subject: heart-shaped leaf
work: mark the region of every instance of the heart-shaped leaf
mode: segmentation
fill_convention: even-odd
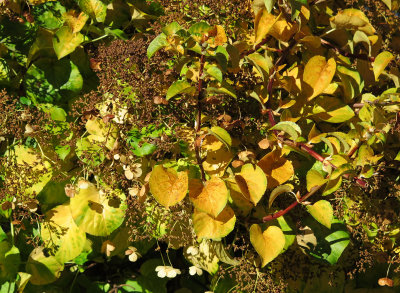
[[[263,233],[261,227],[257,224],[253,224],[250,228],[250,240],[253,246],[257,252],[260,256],[262,261],[261,267],[263,267],[277,257],[281,253],[285,246],[286,240],[281,228],[275,226],[271,226],[267,228]]]
[[[294,169],[292,163],[283,156],[280,150],[274,150],[263,157],[257,164],[264,172],[266,175],[268,184],[267,188],[273,188],[286,182],[292,177],[294,173]]]
[[[41,225],[41,232],[42,240],[51,248],[56,248],[55,256],[60,263],[64,263],[73,259],[79,255],[83,250],[86,239],[86,233],[77,227],[72,217],[71,209],[68,204],[62,204],[51,210],[46,213],[46,220]]]
[[[61,272],[63,268],[63,264],[62,264],[53,256],[46,256],[44,253],[44,247],[38,247],[33,250],[29,256],[26,266],[26,272],[32,275],[30,279],[30,282],[35,285],[43,285],[51,283],[55,281],[59,277]]]
[[[308,206],[307,207],[308,212],[320,223],[330,229],[333,218],[333,209],[331,205],[328,201],[324,200],[320,200],[318,201],[312,205]]]
[[[190,180],[189,185],[189,197],[192,202],[197,209],[210,215],[213,217],[217,217],[225,207],[228,200],[229,192],[224,181],[217,177],[213,177],[203,185],[202,181],[198,179],[194,179]]]
[[[211,216],[206,213],[196,210],[193,214],[193,224],[194,230],[199,239],[219,239],[229,234],[234,228],[236,220],[236,217],[233,210],[227,205],[224,210],[215,218]]]
[[[59,60],[60,59],[64,57],[73,52],[76,48],[78,46],[84,41],[84,36],[80,33],[73,33],[71,29],[67,26],[63,26],[57,31],[53,37],[53,44],[54,50]]]
[[[79,191],[74,197],[70,199],[70,206],[73,219],[78,227],[87,233],[96,236],[108,236],[113,231],[121,225],[124,219],[126,206],[125,200],[125,196],[122,192],[109,190],[98,190],[95,185],[89,182],[85,182],[80,184],[82,186]]]
[[[236,175],[235,179],[242,193],[245,194],[246,198],[249,198],[251,202],[255,205],[260,201],[266,190],[267,186],[267,178],[265,174],[262,169],[258,166],[254,166],[251,164],[247,164],[242,167],[240,174]]]
[[[150,177],[149,184],[151,192],[157,201],[162,205],[167,208],[176,204],[182,200],[186,196],[188,189],[188,173],[183,171],[181,172],[177,172],[171,168],[164,168],[161,164],[154,167]]]
[[[311,58],[307,63],[304,69],[303,77],[304,85],[304,93],[306,97],[310,100],[314,98],[320,94],[328,87],[331,82],[336,70],[336,63],[333,57],[326,61],[325,57],[317,55]]]

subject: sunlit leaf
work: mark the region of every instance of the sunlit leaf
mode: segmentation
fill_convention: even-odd
[[[212,134],[227,146],[228,148],[232,146],[232,139],[229,133],[224,129],[220,127],[216,126],[212,127],[211,126],[210,133]]]
[[[164,168],[161,164],[154,167],[150,177],[149,186],[150,184],[150,190],[153,195],[160,204],[167,208],[176,204],[182,200],[186,195],[188,191],[188,173],[183,171],[181,172],[177,172],[171,168],[170,169]]]
[[[229,190],[231,198],[232,198],[233,204],[235,206],[239,213],[244,215],[245,217],[251,211],[254,206],[249,197],[245,197],[250,195],[248,194],[246,195],[242,193],[240,188],[235,179],[233,178],[227,178],[225,181]]]
[[[63,26],[57,31],[53,37],[53,46],[58,58],[59,59],[60,59],[66,56],[74,51],[76,47],[80,45],[83,41],[84,40],[84,36],[82,34],[78,33],[73,33],[69,27],[65,26]]]
[[[364,13],[357,9],[351,8],[349,9],[345,9],[341,11],[335,16],[330,19],[332,26],[338,28],[343,28],[351,30],[358,30],[362,31],[368,35],[373,35],[375,32],[375,30]]]
[[[168,46],[170,44],[167,42],[166,35],[163,33],[162,33],[152,40],[147,49],[147,57],[150,58],[159,50],[164,47]]]
[[[217,217],[213,217],[206,213],[196,210],[193,214],[193,227],[196,234],[199,239],[219,239],[229,234],[234,228],[236,220],[236,217],[233,210],[227,205],[219,214]]]
[[[262,169],[258,165],[254,166],[251,164],[247,164],[242,167],[241,172],[234,177],[242,193],[245,194],[245,197],[250,199],[250,200],[255,206],[260,200],[266,191],[267,185],[267,178],[265,174]]]
[[[73,219],[78,227],[87,233],[96,236],[105,236],[109,235],[122,224],[125,216],[126,205],[125,200],[125,196],[121,191],[102,190],[98,190],[95,185],[87,181],[84,188],[80,188],[73,198],[70,199],[70,206]]]
[[[194,88],[191,84],[186,81],[177,81],[173,83],[169,88],[166,95],[166,99],[168,100],[175,96],[179,94],[190,92],[194,90]]]
[[[260,10],[256,16],[255,21],[255,44],[259,43],[262,40],[267,36],[275,23],[278,19],[273,15],[268,12],[267,9],[263,8],[265,9]]]
[[[290,138],[295,141],[301,134],[301,129],[296,123],[289,121],[281,121],[269,129],[273,130],[277,130],[287,132],[285,133],[289,134]]]
[[[68,26],[71,29],[72,33],[76,33],[80,32],[86,23],[89,18],[89,16],[83,12],[79,13],[73,10],[69,10],[69,11],[63,14],[63,19],[64,17],[65,22]]]
[[[279,195],[284,193],[288,193],[292,192],[293,188],[293,186],[289,184],[284,184],[286,185],[281,185],[276,187],[271,193],[269,199],[269,204],[268,202],[269,207],[271,207],[273,202]]]
[[[314,98],[320,94],[328,87],[331,82],[336,70],[336,63],[334,58],[330,58],[327,62],[324,56],[316,55],[309,60],[305,66],[303,75],[304,87],[304,93],[306,97],[310,100]]]
[[[86,238],[85,232],[78,228],[74,222],[69,204],[63,204],[47,212],[45,221],[41,225],[41,235],[42,239],[46,244],[49,247],[56,250],[55,256],[60,263],[64,263],[73,259],[79,255],[83,250],[85,244]]]
[[[202,142],[202,149],[203,153],[206,158],[204,162],[202,163],[205,171],[211,176],[216,176],[214,175],[222,176],[225,172],[225,170],[231,161],[233,157],[232,153],[216,136],[212,135],[208,135]]]
[[[329,229],[331,228],[331,224],[333,219],[333,210],[332,206],[328,201],[324,200],[320,200],[318,201],[312,205],[307,206],[307,209],[310,214],[320,223],[325,226]]]
[[[77,2],[79,6],[82,10],[84,12],[92,18],[98,22],[104,22],[106,17],[107,11],[107,5],[100,0],[77,0]]]
[[[314,169],[312,169],[307,172],[306,182],[307,180],[307,190],[311,192],[312,188],[325,184],[327,181],[322,174],[318,171]]]
[[[393,54],[387,51],[383,51],[385,52],[381,52],[375,59],[372,65],[375,78],[375,81],[378,81],[379,77],[384,70],[387,66],[394,58]]]
[[[213,177],[203,185],[202,181],[198,179],[191,179],[189,182],[189,197],[192,202],[197,209],[210,215],[216,217],[219,215],[226,205],[228,200],[229,192],[224,181],[217,177]]]
[[[55,281],[59,278],[60,274],[63,269],[63,265],[53,256],[46,256],[44,253],[44,247],[39,246],[33,250],[29,256],[28,260],[26,264],[26,269],[27,273],[31,274],[30,282],[35,285],[43,285],[51,283]]]
[[[266,155],[259,161],[257,165],[263,170],[267,177],[268,186],[267,187],[268,189],[273,188],[286,182],[292,177],[294,173],[294,169],[292,163],[284,157],[282,156],[281,151],[277,150],[271,152]]]
[[[253,224],[250,228],[250,240],[253,246],[257,252],[260,256],[262,261],[261,267],[263,267],[277,257],[281,253],[284,248],[286,240],[281,228],[274,226],[268,227],[263,233],[259,225]]]

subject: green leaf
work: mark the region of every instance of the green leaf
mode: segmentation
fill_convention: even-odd
[[[177,81],[173,83],[169,88],[166,95],[166,99],[168,100],[177,95],[180,94],[193,90],[194,88],[191,84],[186,81]]]
[[[209,131],[212,135],[213,135],[219,140],[223,143],[224,143],[227,148],[230,148],[232,145],[232,139],[229,133],[224,129],[220,127],[216,126],[210,128]]]
[[[222,72],[218,67],[214,65],[209,65],[211,66],[207,66],[206,71],[206,73],[217,80],[217,81],[222,82],[223,76]]]
[[[14,246],[11,246],[7,241],[4,241],[0,242],[0,283],[3,281],[8,280],[14,280],[16,277],[21,260],[20,259],[20,253],[18,248]]]
[[[164,47],[168,46],[169,44],[167,41],[167,37],[164,33],[160,34],[153,40],[151,42],[148,48],[147,49],[147,57],[150,58],[159,50]]]
[[[107,6],[106,4],[99,0],[77,0],[79,6],[82,10],[84,12],[92,18],[98,22],[104,22],[106,17],[107,10]]]
[[[360,95],[364,87],[364,81],[362,78],[361,74],[356,70],[343,66],[337,66],[337,73],[342,81],[343,89],[344,91],[345,101],[348,102],[354,98]]]
[[[206,33],[208,33],[211,28],[212,27],[208,24],[204,22],[199,22],[201,23],[196,23],[191,26],[188,31],[190,34],[200,36]]]
[[[66,13],[66,8],[58,1],[49,1],[38,5],[32,6],[32,14],[35,20],[35,23],[40,26],[47,29],[52,30],[59,28],[63,25],[63,14]]]
[[[312,205],[306,206],[307,209],[310,214],[320,223],[325,226],[329,229],[331,228],[331,224],[333,219],[333,209],[331,205],[328,201],[324,200],[320,200],[318,201]]]
[[[234,98],[237,99],[237,96],[235,91],[233,87],[226,82],[224,80],[219,87],[215,87],[211,86],[207,87],[207,92],[210,93],[225,94],[229,95]]]
[[[177,22],[173,22],[162,28],[162,32],[167,36],[169,36],[177,33],[178,31],[182,29],[182,27]]]
[[[4,231],[0,225],[0,242],[2,242],[2,241],[7,239],[8,238],[6,233]]]
[[[76,47],[78,47],[84,40],[84,36],[80,33],[73,33],[68,26],[63,26],[57,31],[53,37],[53,43],[54,49],[58,58],[59,59],[60,59],[66,56],[74,51]]]
[[[268,12],[271,13],[274,6],[276,2],[276,0],[264,0],[265,6]]]
[[[61,160],[65,160],[65,159],[68,155],[70,153],[71,149],[70,145],[66,145],[62,146],[63,145],[59,145],[55,146],[55,151],[58,155]]]
[[[269,129],[272,130],[276,130],[283,131],[286,133],[290,136],[292,140],[296,141],[299,136],[300,134],[301,136],[301,129],[296,123],[289,121],[281,121]]]
[[[344,223],[335,218],[332,221],[330,230],[320,225],[315,221],[310,218],[306,218],[305,224],[311,228],[315,235],[317,241],[316,246],[310,248],[307,252],[311,255],[317,258],[325,261],[332,265],[337,263],[340,257],[350,242],[350,235]]]
[[[76,96],[81,91],[83,84],[83,78],[76,65],[67,59],[57,60],[46,58],[42,58],[30,66],[26,73],[24,82],[27,96],[34,104],[41,103],[60,103],[65,104],[67,103],[67,99]]]

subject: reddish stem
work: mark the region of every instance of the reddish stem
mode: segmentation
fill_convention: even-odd
[[[323,185],[322,185],[312,188],[312,190],[302,197],[299,200],[295,201],[285,209],[283,210],[281,210],[273,214],[263,217],[263,222],[265,222],[276,219],[286,214],[300,203],[301,203],[307,199],[319,190]]]

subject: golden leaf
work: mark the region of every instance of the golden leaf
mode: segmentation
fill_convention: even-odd
[[[318,95],[322,93],[328,87],[331,82],[336,70],[336,64],[335,60],[331,57],[327,62],[325,57],[317,55],[311,58],[307,63],[304,70],[303,77],[304,84],[303,85],[303,90],[306,97],[310,100],[314,98]]]
[[[281,253],[284,248],[286,240],[281,228],[274,226],[268,227],[263,233],[259,225],[253,224],[250,228],[250,240],[253,246],[257,252],[260,256],[262,261],[261,267],[263,267],[277,257]]]
[[[213,177],[203,185],[202,181],[198,179],[193,179],[189,181],[189,198],[193,203],[195,207],[201,211],[209,214],[216,218],[226,205],[228,200],[229,192],[224,181],[217,177]]]
[[[267,188],[273,188],[277,186],[282,184],[290,179],[294,173],[294,169],[292,163],[283,156],[280,150],[274,150],[266,155],[259,161],[257,165],[263,170],[267,177]]]
[[[182,200],[186,196],[188,189],[188,172],[177,172],[173,169],[169,168],[164,168],[161,164],[154,167],[150,177],[149,184],[151,192],[157,201],[162,205],[167,208],[176,204]]]

